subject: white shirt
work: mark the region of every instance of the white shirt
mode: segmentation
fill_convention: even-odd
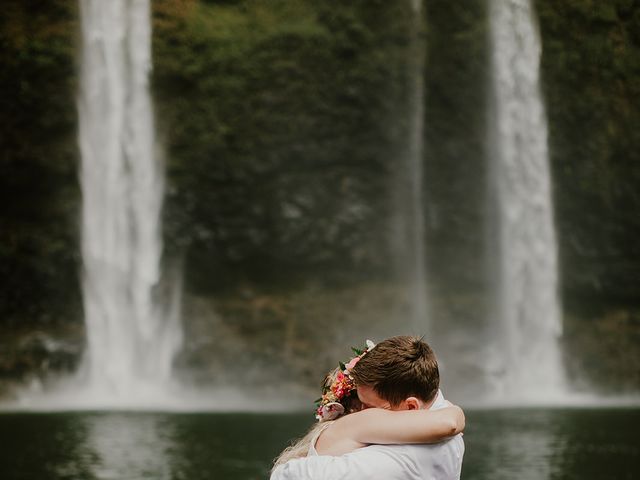
[[[311,456],[292,460],[276,468],[269,479],[275,480],[351,480],[355,477],[359,480],[459,480],[461,472],[464,444],[461,435],[457,435],[438,444],[392,445],[370,445],[341,456],[313,456],[314,448],[310,452]],[[430,409],[444,408],[446,403],[440,390]]]

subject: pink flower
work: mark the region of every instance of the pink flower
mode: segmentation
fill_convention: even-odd
[[[351,369],[355,367],[355,366],[358,362],[360,360],[360,356],[358,356],[351,359],[351,361],[346,365],[346,369],[350,371]]]

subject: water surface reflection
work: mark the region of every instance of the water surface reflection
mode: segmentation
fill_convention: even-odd
[[[0,414],[0,479],[5,480],[248,480],[267,479],[272,458],[293,438],[303,433],[313,420],[311,414],[215,414],[85,413]],[[466,449],[462,480],[569,480],[628,480],[640,478],[640,445],[636,439],[640,423],[640,409],[514,409],[505,410],[467,411]]]
[[[552,418],[545,412],[511,411],[513,412],[483,412],[471,416],[465,439],[467,447],[464,465],[464,477],[479,480],[510,480],[516,478],[520,480],[544,480],[554,478],[553,473],[558,466],[554,459],[563,457],[564,440],[556,435],[557,431]]]
[[[463,469],[463,480],[561,480],[570,479],[593,480],[629,480],[640,478],[640,445],[634,435],[640,425],[640,411],[632,409],[513,409],[502,411],[481,411],[468,413],[465,440],[467,448]]]
[[[122,479],[126,478],[131,480],[154,479],[162,480],[175,478],[172,474],[172,457],[175,450],[173,443],[173,425],[168,419],[158,415],[114,414],[92,415],[84,419],[86,431],[86,447],[92,454],[91,472],[94,478],[101,480]]]

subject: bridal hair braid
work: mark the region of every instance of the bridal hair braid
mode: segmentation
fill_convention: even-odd
[[[353,367],[351,374],[357,385],[368,386],[372,387],[379,397],[389,402],[392,406],[396,406],[409,397],[414,396],[425,402],[430,402],[436,396],[439,386],[439,373],[438,364],[434,353],[427,343],[420,338],[409,336],[395,336],[380,342]]]

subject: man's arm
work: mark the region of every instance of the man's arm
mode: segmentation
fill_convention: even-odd
[[[452,406],[433,410],[417,410],[393,411],[377,408],[370,408],[341,418],[324,431],[318,442],[317,449],[329,454],[339,454],[345,451],[352,451],[354,442],[361,445],[372,444],[410,444],[437,443],[457,434],[463,430],[465,425],[465,417],[461,407]]]

